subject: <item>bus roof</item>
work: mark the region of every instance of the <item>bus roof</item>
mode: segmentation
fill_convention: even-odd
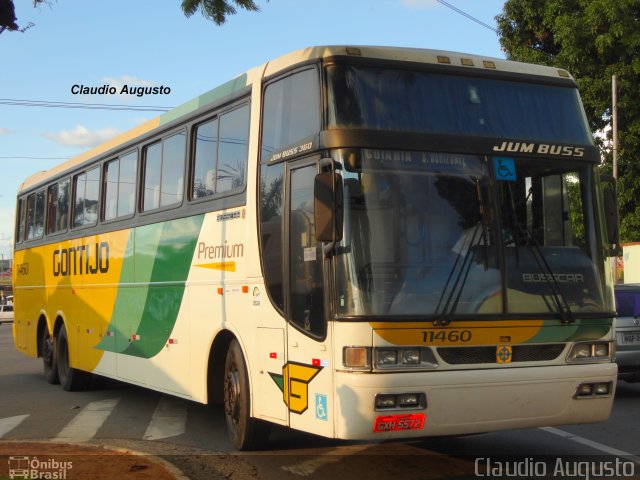
[[[244,88],[256,81],[275,74],[295,65],[320,59],[339,56],[350,56],[374,59],[389,60],[485,70],[491,70],[512,73],[573,80],[571,75],[564,70],[551,67],[516,62],[495,58],[455,52],[412,48],[372,46],[339,46],[317,46],[300,49],[289,53],[256,67],[209,91],[179,106],[66,161],[46,171],[38,172],[28,177],[19,188],[18,194],[72,169],[90,159],[110,151],[127,142],[163,126],[168,123],[227,96]]]

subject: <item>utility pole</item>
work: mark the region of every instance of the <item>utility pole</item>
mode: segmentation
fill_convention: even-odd
[[[617,181],[618,175],[618,137],[617,114],[617,75],[613,75],[612,78],[612,142],[613,164],[613,176]]]

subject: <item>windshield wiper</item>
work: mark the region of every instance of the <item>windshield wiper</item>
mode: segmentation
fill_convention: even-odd
[[[550,288],[554,302],[560,314],[562,323],[565,324],[570,324],[576,322],[567,300],[557,280],[557,278],[550,266],[537,240],[530,238],[532,249],[537,255],[534,254],[533,256],[540,269],[543,274],[542,276]]]
[[[434,322],[434,325],[446,326],[450,323],[458,305],[460,300],[470,272],[475,255],[474,245],[481,245],[486,246],[489,244],[487,230],[485,220],[486,209],[484,205],[479,179],[475,178],[475,184],[479,210],[480,221],[473,226],[471,234],[467,235],[468,240],[461,243],[459,254],[450,271],[441,295],[435,310],[437,314],[448,289],[451,280],[455,273],[462,257],[462,262],[448,296],[438,317]]]
[[[527,245],[531,247],[532,255],[536,263],[542,274],[541,276],[548,286],[554,303],[560,316],[563,324],[570,324],[576,322],[567,300],[558,282],[555,274],[551,268],[537,240],[525,226],[517,220],[514,196],[511,185],[507,185],[507,189],[509,193],[512,221],[517,233],[514,239],[514,244],[516,260],[516,265],[519,265],[519,258],[518,245],[520,240],[524,239]],[[532,195],[530,190],[529,195]]]

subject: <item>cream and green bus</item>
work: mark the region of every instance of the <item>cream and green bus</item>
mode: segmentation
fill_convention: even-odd
[[[231,441],[239,450],[264,446],[272,423],[332,438],[370,440],[466,434],[516,428],[603,421],[611,411],[617,371],[612,350],[614,314],[610,257],[617,244],[614,188],[599,173],[600,154],[592,139],[574,79],[564,70],[457,53],[397,48],[329,46],[303,49],[272,60],[94,149],[25,180],[18,193],[15,238],[15,347],[26,355],[43,358],[45,379],[67,390],[88,389],[95,377],[109,377],[201,403],[223,402]]]

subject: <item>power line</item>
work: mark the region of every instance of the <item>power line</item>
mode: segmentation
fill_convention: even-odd
[[[97,109],[101,110],[132,111],[160,111],[165,112],[170,110],[174,107],[150,106],[146,105],[138,106],[115,104],[89,103],[71,102],[46,101],[36,100],[16,99],[0,98],[0,105],[56,108],[79,109]]]
[[[447,7],[469,19],[497,33],[499,31],[495,28],[478,19],[458,8],[450,4],[443,0],[436,0],[441,4]]]

